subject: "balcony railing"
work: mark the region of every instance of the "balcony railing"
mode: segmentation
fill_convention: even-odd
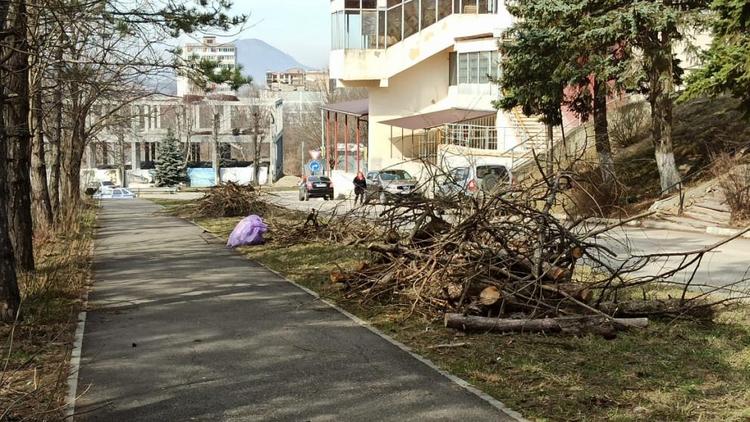
[[[444,143],[468,148],[497,151],[505,151],[513,143],[517,136],[518,132],[518,128],[514,127],[501,127],[481,125],[465,124],[458,123],[445,125],[445,136]]]
[[[388,0],[385,7],[377,7],[375,0],[344,0],[345,8],[332,14],[331,30],[332,50],[351,49],[385,49],[395,44],[453,14],[497,14],[499,0]]]

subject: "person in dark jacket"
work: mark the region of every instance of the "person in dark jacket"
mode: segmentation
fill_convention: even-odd
[[[354,199],[354,204],[356,205],[359,198],[359,200],[361,205],[364,205],[364,199],[367,186],[366,178],[362,172],[358,172],[356,176],[353,181],[354,187],[355,198]]]

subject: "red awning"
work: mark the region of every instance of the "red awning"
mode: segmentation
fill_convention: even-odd
[[[369,109],[369,99],[362,99],[358,100],[322,105],[321,109],[332,112],[350,115],[360,117],[368,115]]]
[[[456,123],[480,118],[495,115],[497,111],[462,109],[456,108],[415,115],[379,122],[379,123],[411,130],[425,129],[429,129],[447,124]]]

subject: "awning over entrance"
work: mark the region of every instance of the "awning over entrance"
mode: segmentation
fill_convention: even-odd
[[[321,106],[321,109],[326,111],[359,117],[367,116],[369,112],[369,99],[362,99],[360,100],[356,100],[330,104],[325,104]]]
[[[480,110],[474,110],[455,108],[405,117],[379,122],[384,124],[410,130],[429,129],[448,124],[461,122],[476,119],[493,115],[497,113],[496,111]]]

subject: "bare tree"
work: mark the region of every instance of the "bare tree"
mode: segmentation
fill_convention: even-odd
[[[9,4],[1,48],[3,64],[0,74],[0,78],[3,82],[2,95],[5,99],[2,109],[6,139],[2,147],[6,148],[8,196],[4,204],[6,211],[17,268],[23,271],[32,271],[34,267],[32,236],[33,232],[31,213],[31,204],[29,193],[31,189],[29,172],[31,157],[31,137],[29,127],[28,51],[27,32],[27,15],[26,2],[22,0],[13,0]]]

